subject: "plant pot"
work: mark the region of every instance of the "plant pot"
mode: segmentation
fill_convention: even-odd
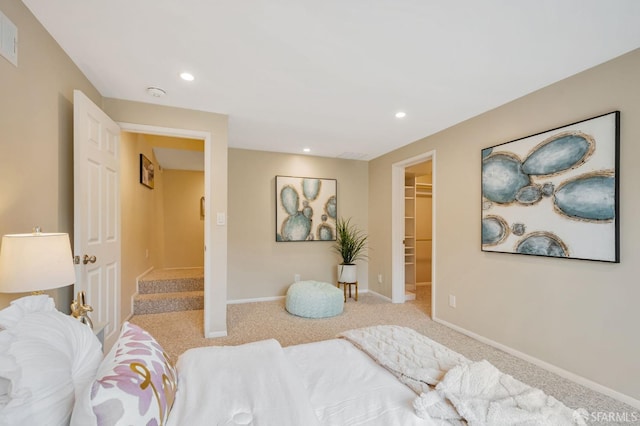
[[[357,265],[353,264],[341,264],[337,266],[338,276],[338,282],[347,283],[353,283],[357,282]]]

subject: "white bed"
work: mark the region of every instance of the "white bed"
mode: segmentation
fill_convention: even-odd
[[[41,425],[112,425],[225,426],[242,425],[265,426],[348,426],[357,425],[402,426],[454,424],[507,424],[540,425],[583,424],[582,419],[556,400],[501,373],[487,363],[475,363],[409,329],[390,326],[373,327],[346,332],[337,339],[282,348],[274,339],[234,346],[213,346],[187,350],[173,365],[157,342],[145,331],[130,323],[124,323],[120,336],[109,353],[102,358],[99,343],[87,326],[55,310],[52,300],[46,296],[31,296],[19,300],[0,312],[0,403],[0,425],[36,424]]]
[[[407,425],[428,425],[433,423],[416,417],[412,405],[416,394],[368,356],[343,338],[282,348],[274,339],[233,347],[207,347],[189,350],[178,361],[179,386],[168,424],[172,426],[185,425],[230,425],[239,424],[293,426],[308,425]],[[209,369],[209,365],[225,365],[224,369]],[[242,419],[250,420],[254,423],[241,423]],[[212,388],[211,382],[221,385]]]

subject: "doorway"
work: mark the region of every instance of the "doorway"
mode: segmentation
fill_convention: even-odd
[[[206,295],[212,285],[210,256],[204,255],[208,247],[212,247],[213,236],[210,217],[205,220],[200,215],[200,210],[203,214],[212,211],[211,196],[211,135],[207,132],[168,128],[126,123],[118,123],[124,132],[136,135],[187,139],[204,146],[204,192],[195,199],[193,204],[197,206],[197,222],[204,226],[204,236],[199,255],[204,258],[204,290]],[[216,337],[227,334],[211,332],[207,314],[208,308],[205,295],[205,337]],[[154,256],[152,252],[146,251],[147,247],[139,247],[135,256]],[[165,257],[164,253],[158,253],[156,259],[148,259],[159,265],[163,265]],[[137,275],[128,277],[129,281],[135,281],[141,270],[139,266],[146,259],[138,259]],[[123,304],[128,303],[125,299],[132,297],[135,292],[130,290],[128,295],[123,294]],[[155,226],[159,228],[164,225],[158,222]],[[155,238],[164,238],[164,235],[153,237]],[[123,265],[123,280],[125,269],[125,265]],[[134,180],[133,176],[128,180]],[[184,266],[194,266],[192,265],[180,265]]]
[[[405,208],[404,215],[405,219],[404,236],[405,268],[405,300],[417,305],[421,310],[429,315],[431,314],[432,254],[432,162],[430,158],[429,160],[409,166],[405,168]]]
[[[434,303],[437,285],[435,263],[436,243],[435,221],[436,191],[436,152],[432,151],[392,164],[392,303],[404,303],[407,299],[407,277],[409,281],[409,288],[415,292],[418,288],[422,298],[428,298],[425,308],[426,313],[433,317],[435,316],[435,307]],[[416,216],[416,204],[421,204],[420,210],[424,210],[430,207],[431,216],[423,214]],[[420,225],[416,235],[416,224]],[[427,178],[429,165],[431,173]],[[422,176],[417,181],[415,176]],[[408,177],[413,184],[409,185]],[[421,259],[416,263],[417,256]],[[416,241],[416,236],[422,241]]]

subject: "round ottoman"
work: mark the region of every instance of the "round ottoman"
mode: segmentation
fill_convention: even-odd
[[[310,318],[322,318],[334,316],[342,313],[344,302],[343,292],[333,285],[328,283],[315,281],[301,281],[293,284],[289,287],[286,296],[286,310],[290,313],[298,316]]]

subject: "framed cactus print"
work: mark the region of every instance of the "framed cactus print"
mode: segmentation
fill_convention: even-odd
[[[275,176],[276,205],[276,241],[281,242],[308,241],[335,241],[336,237],[337,197],[337,179],[331,179],[303,177]]]
[[[482,200],[481,246],[483,251],[590,260],[619,263],[619,179],[620,111],[614,111],[606,114],[491,147],[482,150],[481,182]]]

